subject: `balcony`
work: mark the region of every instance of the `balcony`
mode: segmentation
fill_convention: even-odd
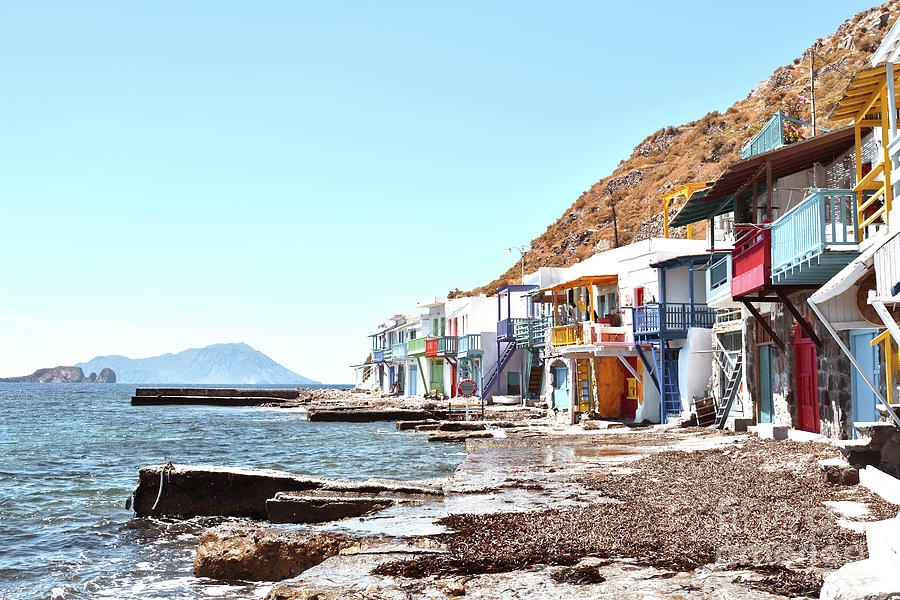
[[[417,338],[409,341],[407,345],[408,350],[407,353],[409,357],[424,356],[426,351],[426,338]]]
[[[856,194],[850,190],[810,189],[804,200],[776,221],[771,228],[771,243],[772,283],[778,285],[815,285],[825,283],[858,255]]]
[[[509,342],[516,341],[516,324],[524,320],[521,318],[508,318],[497,322],[497,341],[502,342]]]
[[[706,294],[707,304],[713,306],[719,303],[724,303],[730,301],[732,297],[731,289],[732,267],[732,258],[730,253],[726,252],[721,254],[717,253],[713,255],[710,265],[705,274],[706,282]]]
[[[408,348],[406,343],[401,343],[392,345],[391,350],[391,359],[395,361],[405,361],[408,357]]]
[[[372,361],[375,363],[381,363],[385,361],[384,352],[386,351],[382,348],[373,348],[372,353]]]
[[[454,357],[457,353],[457,344],[458,338],[454,336],[444,336],[436,338],[427,338],[425,348],[425,357],[436,358],[443,357],[449,355]]]
[[[710,328],[714,325],[716,317],[716,311],[704,304],[676,303],[651,303],[633,308],[633,333],[636,341],[643,342],[657,341],[662,338],[671,339],[681,339],[686,337],[689,327]]]
[[[812,127],[812,125],[803,121],[787,116],[779,109],[764,126],[742,149],[742,158],[746,159],[779,148],[783,146],[803,139],[797,126],[804,127]],[[785,132],[787,128],[789,136],[794,138],[790,141],[786,140]],[[821,127],[815,128],[825,131],[830,131]]]
[[[518,347],[531,348],[543,346],[545,342],[546,330],[550,325],[549,319],[545,318],[529,318],[525,319],[517,319],[515,325],[515,340]]]
[[[551,328],[551,343],[553,347],[562,347],[575,345],[581,343],[580,335],[582,331],[579,325],[566,325]]]
[[[735,242],[732,258],[732,266],[731,293],[732,297],[740,297],[759,291],[772,282],[770,277],[772,260],[771,239],[771,230],[767,225],[747,227]]]
[[[457,356],[460,358],[464,358],[483,354],[483,351],[481,347],[481,334],[468,334],[467,335],[459,336],[457,343]]]

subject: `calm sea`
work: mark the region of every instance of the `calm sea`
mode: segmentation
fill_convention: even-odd
[[[459,445],[429,444],[421,434],[396,431],[392,423],[310,423],[302,413],[283,409],[188,407],[130,407],[134,385],[0,384],[0,598],[46,599],[121,598],[245,598],[262,593],[258,587],[228,585],[192,577],[193,550],[199,533],[211,520],[176,521],[135,517],[124,505],[135,486],[139,467],[166,462],[271,468],[326,477],[422,479],[452,474],[462,457]]]

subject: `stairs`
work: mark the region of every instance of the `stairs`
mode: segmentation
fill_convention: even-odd
[[[487,376],[482,379],[482,387],[481,400],[484,402],[495,384],[498,384],[500,376],[503,370],[509,362],[516,350],[516,346],[515,342],[509,342],[506,346],[495,364],[491,368]]]
[[[592,375],[592,365],[590,360],[582,359],[576,360],[576,376],[575,380],[576,386],[576,390],[577,412],[587,412],[591,410],[592,388],[591,389]]]
[[[682,412],[682,406],[679,388],[678,375],[678,354],[679,350],[668,347],[668,343],[664,342],[664,346],[661,351],[662,353],[662,387],[663,409],[666,418],[671,415],[680,415]]]
[[[528,377],[527,398],[536,399],[540,397],[541,387],[541,381],[543,370],[543,365],[539,362],[536,364],[532,363]]]
[[[715,423],[718,429],[724,429],[731,407],[739,389],[743,371],[742,367],[743,355],[738,353],[730,375],[723,398],[723,403],[717,410]]]
[[[711,398],[703,398],[695,401],[695,406],[697,417],[698,425],[702,427],[710,426],[716,424],[717,412],[714,400]]]

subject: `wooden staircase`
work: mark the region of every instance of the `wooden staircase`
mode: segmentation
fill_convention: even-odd
[[[541,382],[543,370],[543,366],[540,362],[537,364],[532,363],[530,370],[528,381],[527,398],[536,399],[540,398],[541,386]]]
[[[705,398],[696,400],[694,404],[697,416],[698,425],[702,427],[710,426],[715,424],[717,419],[717,409],[713,398]]]
[[[592,406],[592,364],[590,360],[584,359],[578,359],[576,362],[576,375],[575,379],[576,389],[577,412],[587,412],[591,410]]]
[[[740,385],[743,371],[742,367],[743,355],[739,354],[737,356],[731,372],[729,378],[723,397],[723,403],[717,410],[715,423],[718,429],[724,429],[728,416]]]

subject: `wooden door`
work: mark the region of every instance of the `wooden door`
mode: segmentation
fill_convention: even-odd
[[[798,428],[802,430],[815,433],[819,433],[819,414],[817,368],[817,351],[815,345],[798,324],[792,341],[794,349],[795,361],[795,388]]]
[[[867,330],[855,330],[850,332],[850,345],[853,356],[859,363],[864,373],[875,383],[881,379],[878,359],[878,348],[870,345],[876,333],[876,329]],[[851,367],[852,422],[869,422],[878,421],[879,417],[876,405],[877,399],[873,391],[862,378],[855,367]],[[857,438],[856,426],[852,426],[853,437]]]
[[[773,376],[772,361],[773,353],[771,345],[760,345],[758,349],[759,385],[760,423],[774,423],[773,383]]]
[[[444,364],[442,359],[432,360],[431,367],[431,374],[430,383],[431,391],[436,391],[443,394],[444,392]]]
[[[553,368],[553,400],[554,406],[558,409],[565,409],[569,407],[569,377],[568,368],[564,366],[558,366]]]
[[[636,411],[639,399],[639,381],[635,378],[631,372],[626,370],[624,384],[625,382],[624,394],[621,405],[621,414],[623,418],[634,419],[636,415]],[[625,357],[628,362],[636,372],[641,373],[638,369],[638,361],[637,357]]]

